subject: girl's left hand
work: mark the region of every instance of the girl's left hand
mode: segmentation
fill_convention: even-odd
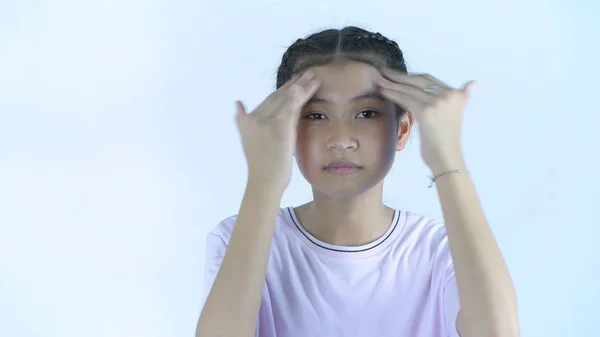
[[[410,75],[385,68],[375,76],[374,81],[380,88],[381,95],[411,112],[419,128],[421,139],[421,149],[423,159],[435,175],[449,170],[466,168],[464,163],[461,144],[461,132],[463,113],[468,102],[471,90],[475,82],[470,80],[462,89],[454,89],[432,76],[427,74]]]

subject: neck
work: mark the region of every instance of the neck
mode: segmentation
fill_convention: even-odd
[[[340,246],[357,246],[367,244],[376,240],[386,232],[392,221],[394,210],[382,204],[382,195],[383,187],[382,183],[356,197],[343,199],[334,199],[313,190],[314,201],[296,208],[295,212],[302,226],[312,235],[321,241]]]

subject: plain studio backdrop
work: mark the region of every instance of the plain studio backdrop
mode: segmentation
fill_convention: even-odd
[[[479,81],[465,116],[464,151],[486,212],[516,284],[523,336],[600,337],[600,270],[598,206],[599,88],[597,2],[587,1],[438,1],[238,1],[201,3],[193,1],[20,1],[0,0],[0,337],[193,336],[203,296],[205,236],[220,220],[237,213],[246,181],[246,166],[234,120],[234,100],[241,99],[252,110],[274,89],[276,69],[286,48],[298,38],[325,28],[358,25],[395,39],[403,49],[410,71],[430,73],[456,87],[472,79]],[[385,202],[396,208],[442,217],[435,189],[427,189],[429,172],[422,162],[416,135],[407,149],[399,154],[385,185]],[[299,204],[312,198],[309,186],[296,169],[281,206]]]

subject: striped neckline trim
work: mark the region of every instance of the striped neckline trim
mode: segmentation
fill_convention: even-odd
[[[293,207],[286,207],[287,214],[294,230],[307,245],[312,248],[330,255],[338,255],[360,257],[375,254],[389,246],[399,234],[403,230],[405,219],[404,211],[395,210],[390,226],[382,236],[376,240],[368,244],[360,246],[339,246],[326,243],[316,238],[307,231],[300,223],[294,211]]]

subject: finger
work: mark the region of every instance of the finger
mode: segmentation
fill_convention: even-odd
[[[287,96],[290,98],[290,103],[294,110],[298,110],[304,106],[315,94],[319,88],[321,84],[320,78],[312,77],[314,78],[308,79],[300,80],[291,87],[290,88],[290,95]]]
[[[238,100],[235,102],[236,110],[236,121],[239,122],[241,118],[245,117],[246,113],[246,110],[242,102]]]
[[[306,72],[293,74],[289,80],[284,83],[281,87],[270,94],[264,100],[259,106],[277,106],[281,107],[285,105],[286,98],[287,94],[291,87],[300,81],[300,83],[305,82],[309,78],[314,78],[314,73]],[[263,117],[268,118],[275,114],[277,109],[260,109],[256,108],[252,113],[254,115],[259,115]]]
[[[471,94],[474,87],[476,86],[477,82],[475,81],[468,81],[470,82],[466,83],[460,91],[468,98],[469,98]]]
[[[300,84],[298,85],[304,86],[308,84],[312,80],[315,78],[315,73],[313,70],[309,69],[308,68],[295,82],[295,84]]]
[[[313,78],[314,78],[315,74],[313,70],[309,69],[308,69],[303,72],[294,74],[293,76],[280,88],[284,90],[288,89],[294,84],[299,82],[302,83],[307,83],[305,82]]]
[[[451,87],[446,84],[433,76],[429,74],[413,74],[411,75],[393,70],[388,68],[383,68],[380,73],[381,77],[385,78],[393,82],[407,84],[423,90],[429,85],[434,84],[444,89],[451,89]]]
[[[273,104],[281,104],[287,99],[288,93],[292,87],[293,87],[297,84],[301,87],[305,86],[308,83],[315,77],[315,72],[311,70],[307,70],[302,73],[298,73],[293,75],[284,85],[270,95],[267,100]]]
[[[293,114],[292,119],[296,119],[296,115],[299,115],[301,109],[316,92],[320,86],[321,82],[318,78],[314,77],[310,80],[310,75],[303,79],[299,79],[296,83],[291,84],[287,90],[278,91],[276,95],[270,98],[269,102],[265,103],[271,106],[271,108],[262,110],[261,115],[265,118],[272,118],[279,115],[283,112],[285,114]]]
[[[406,80],[406,79],[409,75],[405,73],[398,71],[385,67],[380,70],[379,74],[380,74],[386,78],[395,82],[402,82]]]
[[[428,84],[425,85],[433,84],[432,83],[437,85],[445,89],[452,89],[454,88],[445,83],[439,79],[429,74],[419,74],[418,76],[422,78],[424,78],[424,82]]]
[[[421,75],[411,75],[401,72],[393,70],[389,68],[383,68],[380,73],[381,77],[393,82],[398,83],[404,84],[411,85],[417,88],[424,89],[427,85],[431,84],[431,81],[425,78]]]
[[[280,89],[287,88],[297,81],[301,74],[293,74],[290,79],[283,84],[280,88]]]
[[[413,98],[429,104],[434,103],[437,98],[433,93],[427,92],[422,89],[412,85],[408,84],[393,82],[383,77],[378,76],[374,78],[374,82],[381,88],[389,89],[389,90],[401,92],[408,95]]]
[[[394,103],[401,106],[404,109],[412,112],[417,114],[424,110],[428,103],[421,101],[406,93],[399,91],[386,88],[380,88],[380,94]]]

